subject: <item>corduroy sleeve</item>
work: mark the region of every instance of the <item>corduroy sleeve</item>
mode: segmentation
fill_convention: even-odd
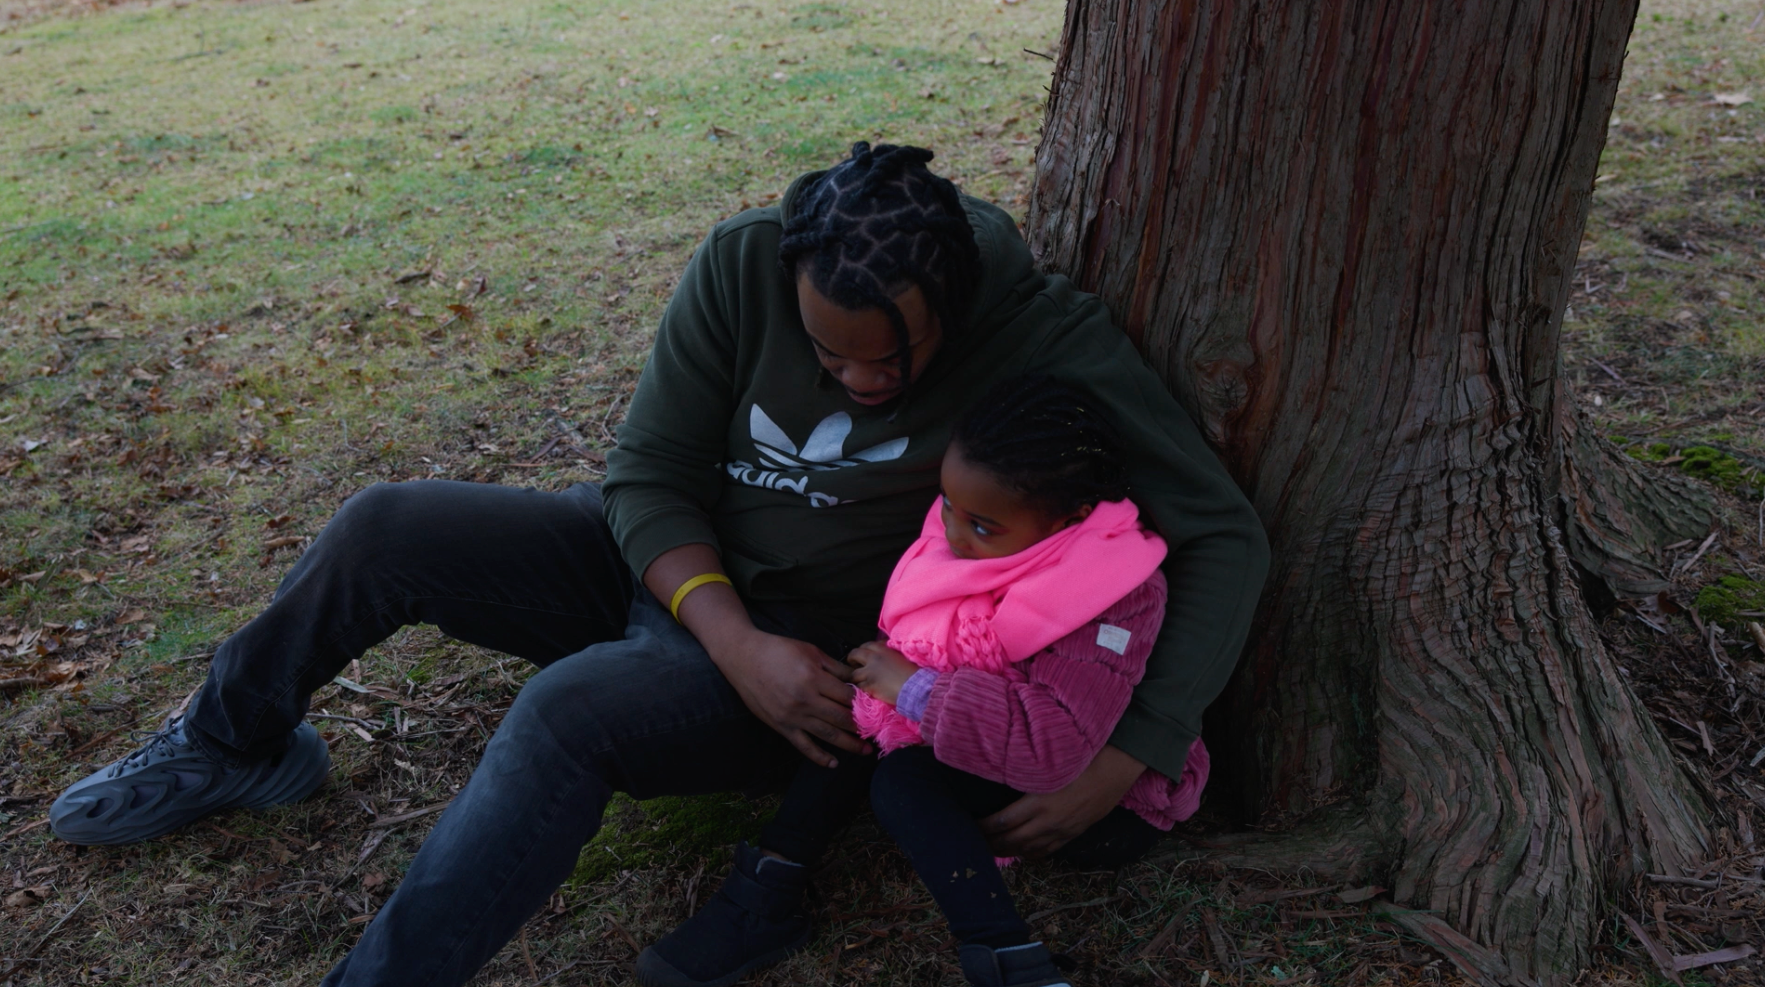
[[[1100,299],[1073,289],[1065,278],[1050,277],[1045,297],[1068,317],[1033,357],[1030,368],[1085,388],[1120,432],[1130,467],[1131,497],[1167,542],[1170,551],[1162,568],[1169,582],[1165,618],[1144,675],[1109,742],[1172,779],[1181,776],[1191,742],[1200,734],[1203,712],[1225,687],[1247,639],[1268,567],[1268,540],[1256,512],[1203,439],[1199,429],[1112,321]]]
[[[734,386],[735,342],[718,262],[718,234],[714,231],[692,256],[661,319],[651,355],[641,375],[625,422],[619,429],[617,447],[607,455],[608,473],[603,485],[606,518],[629,566],[640,577],[657,557],[674,548],[693,543],[718,544],[709,514],[724,484],[718,465],[726,458],[727,434],[735,403]]]
[[[921,733],[941,762],[1024,792],[1052,792],[1064,787],[1078,777],[1107,742],[1144,667],[1162,616],[1166,580],[1157,572],[1106,611],[1019,665],[1027,680],[1020,682],[974,668],[960,668],[937,677],[920,722]]]

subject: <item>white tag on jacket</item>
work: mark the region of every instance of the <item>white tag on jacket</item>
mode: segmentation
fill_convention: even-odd
[[[1120,655],[1124,655],[1133,633],[1122,627],[1102,623],[1099,627],[1096,643],[1098,646],[1114,652]]]

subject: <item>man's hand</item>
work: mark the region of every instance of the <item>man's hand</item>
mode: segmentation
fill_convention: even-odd
[[[1038,857],[1056,851],[1113,810],[1147,766],[1114,746],[1105,746],[1076,780],[1057,792],[1025,795],[998,812],[979,821],[983,832],[988,836],[993,852],[998,855]]]
[[[711,582],[691,590],[680,603],[678,619],[693,633],[748,707],[760,719],[789,740],[809,760],[825,767],[835,767],[836,758],[816,742],[817,738],[838,749],[867,754],[871,747],[857,736],[851,716],[851,670],[809,643],[756,630],[741,599],[730,584]],[[689,544],[664,552],[645,570],[644,583],[657,600],[668,606],[679,587],[698,574],[722,572],[720,559],[709,545]]]
[[[855,668],[851,678],[855,684],[876,699],[891,704],[896,704],[901,687],[920,669],[899,652],[880,642],[866,642],[848,654],[847,663]]]
[[[751,711],[787,739],[812,762],[832,769],[838,760],[816,742],[816,738],[836,748],[860,754],[870,752],[871,746],[857,736],[851,713],[850,670],[807,642],[754,630],[709,653]]]

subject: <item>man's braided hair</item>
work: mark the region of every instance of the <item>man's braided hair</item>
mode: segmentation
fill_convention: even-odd
[[[1023,375],[1000,382],[957,422],[951,439],[967,462],[984,470],[1050,516],[1061,517],[1102,501],[1120,501],[1129,495],[1127,472],[1118,437],[1090,398],[1046,375]]]
[[[907,325],[893,298],[917,284],[947,333],[956,328],[979,275],[980,254],[955,185],[925,168],[934,152],[924,148],[856,142],[849,159],[834,166],[804,190],[779,246],[780,265],[792,279],[805,272],[815,290],[848,311],[879,309],[887,315],[897,335],[902,386],[910,385],[914,372]]]

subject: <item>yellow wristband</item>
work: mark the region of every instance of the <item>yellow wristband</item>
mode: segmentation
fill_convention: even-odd
[[[728,585],[733,585],[729,577],[721,573],[709,572],[691,578],[681,584],[674,593],[670,606],[671,612],[674,618],[679,622],[679,608],[686,597],[694,590],[709,583],[719,582]]]

